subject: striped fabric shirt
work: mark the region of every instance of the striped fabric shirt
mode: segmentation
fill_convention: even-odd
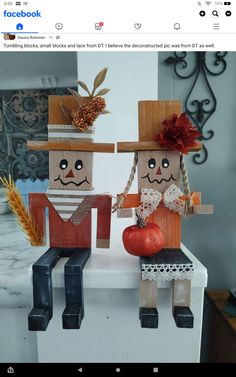
[[[72,216],[77,209],[80,204],[86,196],[90,195],[94,195],[94,191],[65,190],[55,189],[48,189],[46,193],[48,199],[53,206],[54,208],[63,220],[64,221],[68,221]]]

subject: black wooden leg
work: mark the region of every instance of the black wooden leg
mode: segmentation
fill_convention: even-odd
[[[74,250],[72,255],[68,261],[65,266],[65,285],[66,307],[62,315],[64,329],[76,329],[80,328],[81,322],[84,316],[83,277],[83,269],[91,253],[91,248],[78,249]]]
[[[33,266],[33,294],[34,306],[30,313],[28,318],[28,322],[29,330],[36,331],[45,331],[51,318],[53,313],[52,290],[52,283],[51,272],[53,268],[56,264],[60,258],[60,249],[55,248],[51,248],[44,254],[43,254]]]

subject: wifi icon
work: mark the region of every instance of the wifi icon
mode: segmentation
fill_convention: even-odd
[[[212,3],[209,1],[208,1],[204,3],[208,5],[208,6]]]

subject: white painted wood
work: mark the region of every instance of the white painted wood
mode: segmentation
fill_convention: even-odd
[[[159,329],[141,329],[138,315],[138,291],[134,289],[85,289],[85,316],[80,330],[62,330],[62,322],[61,315],[64,309],[63,289],[54,290],[54,316],[48,327],[46,333],[37,333],[39,358],[39,362],[100,362],[125,362],[147,363],[152,362],[199,362],[202,320],[203,288],[192,288],[192,303],[191,308],[194,314],[195,320],[194,329],[181,329],[176,327],[172,314],[171,295],[171,288],[158,290]]]
[[[38,358],[37,352],[36,333],[28,331],[28,322],[27,317],[29,310],[29,306],[25,308],[1,308],[0,313],[0,363],[20,363],[37,362]]]

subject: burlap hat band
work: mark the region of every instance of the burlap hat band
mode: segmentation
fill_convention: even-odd
[[[60,124],[58,125],[52,124],[54,125],[48,125],[48,141],[65,140],[63,141],[70,140],[79,141],[83,142],[84,141],[88,141],[93,142],[94,134],[94,129],[90,131],[84,132],[82,132],[74,126],[72,125],[64,125]]]

